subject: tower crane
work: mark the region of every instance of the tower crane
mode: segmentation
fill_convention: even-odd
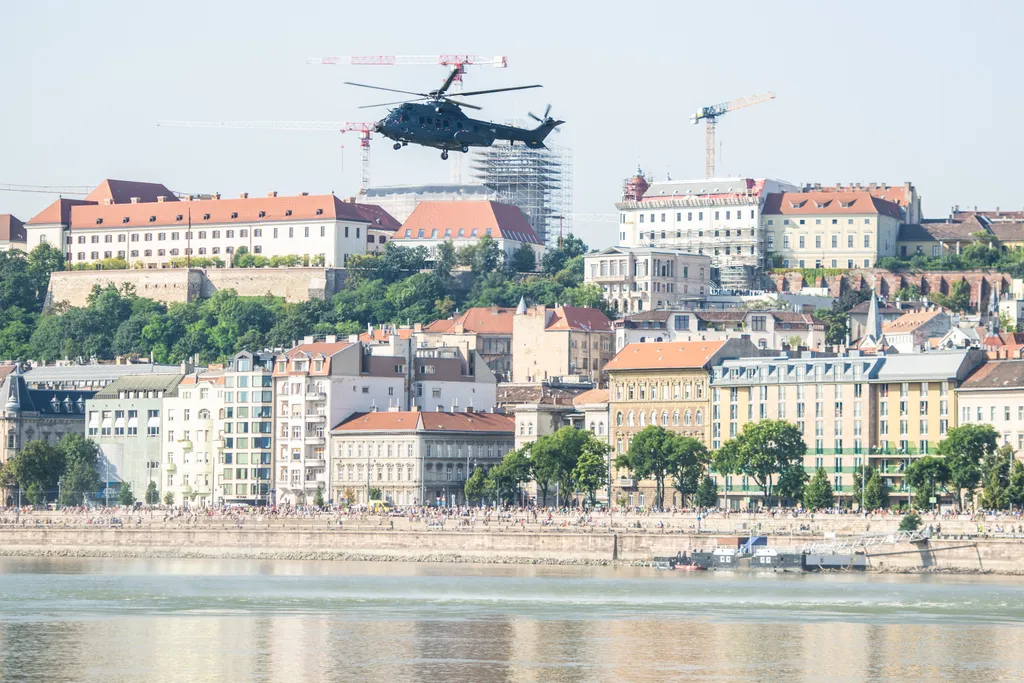
[[[36,185],[14,184],[0,184],[0,191],[39,193],[53,194],[73,196],[84,196],[89,194],[96,188],[92,186],[52,186]]]
[[[156,122],[158,126],[171,127],[235,129],[305,131],[337,131],[343,133],[353,132],[359,135],[361,159],[360,194],[365,194],[369,185],[370,151],[370,141],[374,126],[374,122],[316,122],[294,121],[229,121],[219,122],[197,121],[172,121],[164,120]]]
[[[706,177],[710,178],[715,176],[715,129],[718,118],[728,112],[761,103],[775,98],[774,92],[770,91],[763,94],[740,98],[723,103],[704,107],[697,111],[691,118],[691,122],[695,125],[704,120],[706,124]]]
[[[335,65],[370,65],[374,66],[397,65],[438,65],[456,68],[456,74],[453,83],[462,84],[462,78],[466,66],[475,65],[482,65],[503,68],[507,68],[507,56],[496,56],[490,57],[474,55],[443,54],[441,55],[394,55],[311,57],[306,60],[306,64]]]

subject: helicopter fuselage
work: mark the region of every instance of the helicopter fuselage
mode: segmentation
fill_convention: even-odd
[[[403,103],[375,124],[375,131],[401,144],[413,144],[447,150],[458,150],[467,151],[471,147],[489,147],[497,140],[519,141],[532,148],[544,148],[543,140],[554,126],[544,123],[534,129],[527,129],[474,119],[468,116],[455,104],[445,101],[423,103]]]

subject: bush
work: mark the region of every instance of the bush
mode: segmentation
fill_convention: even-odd
[[[899,526],[899,531],[914,531],[918,529],[921,524],[921,517],[916,513],[912,512],[904,516]]]

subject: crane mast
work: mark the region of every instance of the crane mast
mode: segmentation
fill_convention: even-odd
[[[767,93],[734,99],[724,103],[703,107],[691,117],[691,122],[695,125],[704,120],[706,127],[705,135],[706,143],[705,171],[707,179],[715,176],[715,131],[718,118],[731,111],[761,103],[775,98],[774,92],[770,91]]]

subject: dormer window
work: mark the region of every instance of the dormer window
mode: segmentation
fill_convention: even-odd
[[[319,215],[323,215],[323,210],[322,208],[318,208],[316,211],[316,215],[319,216]]]
[[[802,208],[802,207],[805,203],[805,201],[799,201],[791,200],[790,202],[791,208]]]
[[[237,219],[238,217],[238,212],[232,212],[231,214],[231,218],[233,219]]]
[[[180,214],[176,215],[176,216],[175,220],[180,222],[181,221],[183,220],[183,215]]]
[[[263,218],[266,216],[266,212],[264,211],[260,211],[258,215],[260,217],[258,218]]]
[[[122,223],[125,224],[129,223],[129,217],[125,216],[127,217],[123,217]]]
[[[204,221],[205,220],[209,220],[210,219],[210,215],[209,213],[205,213],[203,216]]]
[[[96,224],[99,225],[103,223],[103,218],[97,218],[96,220]]]
[[[293,210],[289,209],[285,211],[285,216],[290,216],[292,215],[292,211]]]
[[[156,221],[156,217],[155,215],[151,215],[149,218],[149,222],[151,222],[151,223]]]

